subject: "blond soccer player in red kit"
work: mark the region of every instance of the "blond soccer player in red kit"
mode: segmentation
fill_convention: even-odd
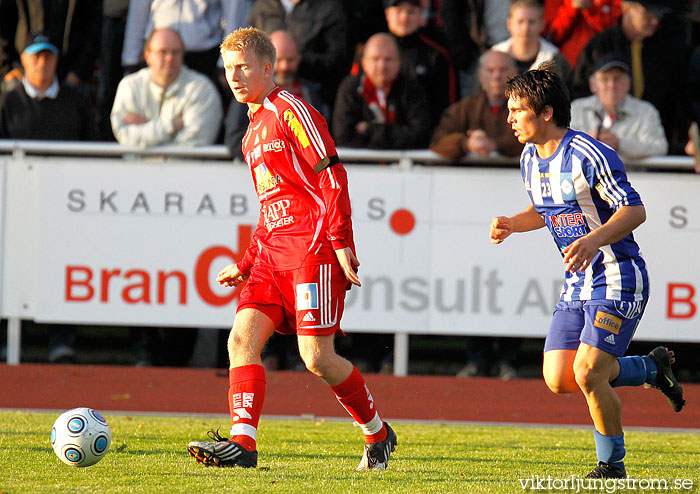
[[[227,343],[230,361],[228,402],[232,423],[229,439],[212,430],[208,433],[213,442],[189,442],[188,451],[197,461],[209,466],[228,467],[257,467],[256,433],[265,395],[265,374],[260,355],[265,343],[274,331],[296,334],[300,354],[307,368],[328,383],[339,401],[361,428],[365,439],[364,453],[357,470],[384,469],[397,443],[396,434],[380,417],[362,375],[351,363],[335,353],[334,338],[340,331],[345,292],[352,284],[361,285],[356,271],[359,263],[355,255],[346,172],[338,157],[324,118],[312,107],[275,85],[272,78],[276,54],[269,37],[256,28],[241,28],[228,35],[220,46],[228,83],[237,101],[248,104],[250,124],[242,142],[243,155],[249,167],[261,206],[258,224],[249,247],[241,260],[224,268],[216,277],[219,284],[233,288],[248,279],[241,292],[234,324]]]

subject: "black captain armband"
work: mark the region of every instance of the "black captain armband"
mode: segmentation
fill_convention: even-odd
[[[325,169],[333,165],[340,163],[340,161],[337,155],[335,155],[330,157],[326,156],[315,165],[314,170],[318,175]]]

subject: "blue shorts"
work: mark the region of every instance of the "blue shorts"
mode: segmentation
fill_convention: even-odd
[[[632,302],[605,300],[588,300],[567,302],[559,301],[555,309],[544,347],[544,352],[562,349],[577,350],[581,342],[616,356],[622,356],[626,351],[644,312],[647,300]]]

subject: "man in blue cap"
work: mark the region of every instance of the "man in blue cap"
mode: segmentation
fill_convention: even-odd
[[[102,1],[94,0],[0,0],[0,84],[3,93],[21,83],[22,75],[21,54],[36,33],[40,31],[51,38],[60,55],[58,66],[56,70],[59,81],[79,88],[84,94],[88,93],[88,85],[94,74],[96,60],[100,50],[100,33]]]
[[[72,141],[97,140],[97,130],[91,107],[86,98],[73,88],[59,83],[56,74],[58,59],[58,49],[46,34],[39,33],[29,37],[25,47],[20,56],[24,74],[20,83],[10,90],[0,95],[0,139],[68,140]],[[75,326],[53,325],[49,329],[49,363],[73,363],[75,356]]]
[[[52,140],[97,140],[97,132],[92,110],[86,98],[70,87],[60,84],[56,75],[58,60],[58,49],[49,37],[41,32],[30,36],[20,58],[24,73],[21,84],[0,96],[0,138]]]

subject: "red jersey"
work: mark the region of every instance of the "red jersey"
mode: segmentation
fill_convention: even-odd
[[[339,159],[325,120],[314,108],[288,92],[276,87],[265,99],[263,105],[254,113],[249,112],[250,125],[242,140],[242,152],[251,172],[256,192],[261,203],[259,220],[250,245],[242,259],[236,264],[243,274],[249,274],[254,263],[278,270],[286,270],[338,261],[333,250],[348,247],[354,251],[350,203],[347,186],[347,174]]]

